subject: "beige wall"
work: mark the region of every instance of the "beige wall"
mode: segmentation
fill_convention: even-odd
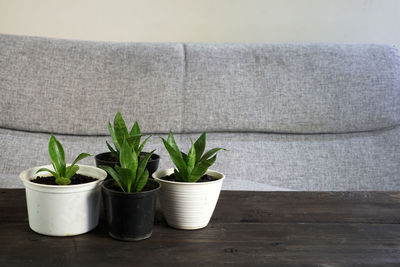
[[[0,33],[30,35],[89,40],[172,42],[338,42],[378,42],[395,44],[400,48],[400,0],[395,0],[0,0]]]

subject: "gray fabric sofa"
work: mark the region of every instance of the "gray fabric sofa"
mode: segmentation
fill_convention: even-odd
[[[193,44],[171,43],[116,43],[77,41],[6,35],[0,35],[0,187],[23,187],[17,176],[25,168],[48,164],[47,145],[50,131],[54,133],[64,145],[69,161],[80,152],[95,154],[107,151],[105,141],[109,139],[107,125],[119,107],[130,126],[137,118],[144,132],[154,134],[147,146],[147,150],[156,149],[161,158],[160,168],[171,167],[171,162],[158,136],[164,136],[170,129],[176,134],[178,143],[185,149],[189,149],[189,137],[195,138],[205,129],[208,133],[208,148],[221,146],[230,150],[219,153],[217,162],[212,168],[227,174],[223,189],[244,190],[400,190],[400,59],[397,49],[387,45],[364,44],[355,45],[333,44],[276,45],[272,44]],[[83,162],[94,166],[94,159],[90,158]]]

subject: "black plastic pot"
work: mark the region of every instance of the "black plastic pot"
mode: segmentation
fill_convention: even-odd
[[[111,152],[106,152],[104,153],[98,154],[95,156],[96,166],[98,167],[102,165],[109,166],[113,168],[114,168],[115,165],[119,165],[119,164],[118,160],[113,157]],[[153,154],[149,160],[146,166],[146,168],[149,172],[149,177],[152,177],[152,175],[158,168],[160,160],[160,156],[156,154]],[[111,177],[108,173],[107,175],[107,179],[111,178]],[[144,155],[142,154],[147,154],[147,152],[142,152],[139,154]]]
[[[102,191],[103,201],[108,228],[108,232],[110,236],[116,239],[126,241],[136,241],[146,239],[151,236],[154,222],[157,195],[161,186],[157,181],[149,179],[148,183],[149,189],[148,191],[133,193],[128,193],[120,192],[115,190],[116,182],[110,179],[102,183]]]

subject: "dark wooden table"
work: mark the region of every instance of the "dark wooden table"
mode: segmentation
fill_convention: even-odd
[[[400,266],[400,192],[249,192],[227,191],[222,192],[211,222],[206,229],[192,231],[183,231],[169,228],[164,221],[160,212],[157,212],[153,235],[150,239],[138,242],[124,242],[113,240],[108,236],[103,218],[95,230],[83,235],[65,238],[49,237],[34,233],[29,229],[27,215],[24,190],[19,189],[0,189],[0,266],[117,266],[168,265],[181,266],[204,265],[209,266],[231,264],[251,266],[257,265],[352,266],[362,266],[369,265],[384,266],[389,265]]]

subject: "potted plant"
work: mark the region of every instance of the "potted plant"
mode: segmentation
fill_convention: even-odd
[[[145,239],[151,236],[153,228],[157,194],[161,184],[152,179],[148,179],[150,173],[146,168],[147,163],[154,151],[147,153],[144,157],[140,157],[130,144],[126,137],[121,142],[119,158],[119,165],[115,165],[114,168],[107,166],[99,166],[110,174],[113,179],[109,179],[102,184],[103,200],[108,227],[108,231],[110,236],[116,239],[127,241],[133,241]]]
[[[143,158],[148,152],[142,152],[143,147],[151,136],[147,137],[141,145],[140,143],[142,135],[137,120],[134,124],[129,132],[126,125],[121,113],[118,111],[114,118],[113,127],[109,121],[108,127],[110,134],[114,147],[112,147],[106,140],[106,144],[110,152],[101,153],[95,156],[96,166],[99,167],[100,165],[104,166],[108,166],[114,168],[114,166],[119,164],[120,150],[125,137],[132,149],[134,149],[136,154]],[[149,172],[151,178],[152,173],[157,170],[159,163],[160,159],[159,155],[153,153],[150,158],[147,164],[146,168]],[[110,178],[109,174],[107,178]]]
[[[204,131],[195,143],[191,142],[191,147],[188,154],[181,152],[175,141],[171,131],[166,140],[162,138],[163,143],[169,154],[176,168],[165,169],[157,171],[153,174],[153,178],[162,184],[160,192],[160,203],[163,214],[168,224],[175,228],[187,230],[199,229],[207,226],[215,208],[219,195],[223,181],[225,176],[219,172],[207,170],[216,160],[216,153],[223,148],[214,148],[204,153],[206,145],[206,134]]]
[[[108,176],[105,171],[92,166],[82,165],[75,165],[78,161],[91,155],[82,152],[70,165],[66,165],[64,150],[60,142],[51,134],[48,149],[52,165],[41,166],[28,169],[24,171],[20,174],[20,178],[23,182],[25,187],[29,221],[29,225],[32,230],[38,233],[53,236],[71,236],[85,233],[91,230],[97,226],[99,221],[100,193],[100,182]]]

